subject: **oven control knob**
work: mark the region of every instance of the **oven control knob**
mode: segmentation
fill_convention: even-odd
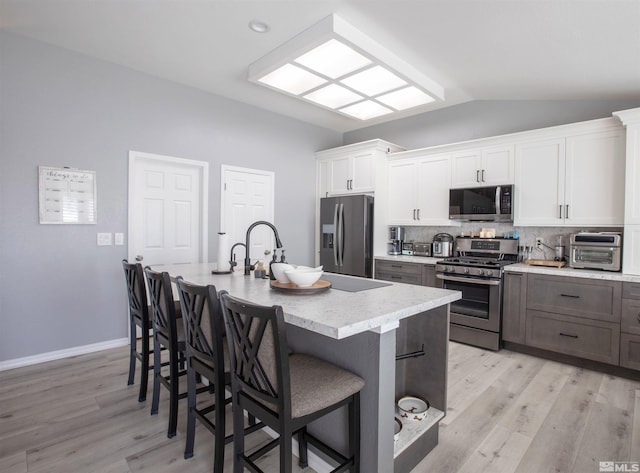
[[[447,266],[446,269],[447,272],[454,272],[454,267],[452,266]]]
[[[469,268],[464,268],[464,272],[465,274],[469,274],[470,270],[469,272]]]
[[[479,270],[479,275],[482,276],[486,275],[485,274],[485,271],[482,269]]]

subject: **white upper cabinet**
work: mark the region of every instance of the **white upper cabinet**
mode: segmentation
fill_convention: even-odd
[[[543,140],[541,132],[536,141],[520,143],[516,145],[515,205],[515,226],[622,226],[624,221],[624,130],[604,125],[604,131],[593,129],[587,133],[571,134],[572,129],[568,126],[563,129],[565,135]]]
[[[375,171],[374,152],[369,151],[349,155],[331,160],[329,173],[330,179],[329,194],[363,193],[375,191]]]
[[[445,154],[426,157],[420,157],[394,160],[389,163],[388,212],[389,225],[451,225],[448,215],[448,206],[449,186],[451,170],[451,154]]]
[[[514,149],[512,144],[493,147],[463,150],[453,153],[452,158],[451,188],[474,187],[513,184],[514,180]]]

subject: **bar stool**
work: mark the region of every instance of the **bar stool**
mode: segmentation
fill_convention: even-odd
[[[360,392],[364,385],[362,378],[342,368],[315,357],[304,354],[290,353],[282,308],[278,306],[269,307],[257,305],[232,297],[224,290],[220,293],[229,346],[232,388],[234,431],[239,433],[243,420],[243,410],[253,415],[279,434],[278,438],[250,454],[245,453],[244,435],[236,435],[234,442],[234,473],[241,473],[245,467],[254,472],[263,472],[255,464],[256,459],[278,446],[280,454],[280,473],[292,472],[292,436],[297,434],[299,446],[299,463],[302,468],[307,467],[307,444],[311,443],[340,464],[333,471],[344,471],[359,472],[360,454]],[[344,405],[348,405],[349,431],[349,443],[346,457],[307,432],[306,425]]]
[[[167,272],[155,272],[148,266],[144,268],[151,305],[153,332],[153,360],[154,376],[151,415],[158,414],[158,409],[161,384],[169,390],[170,396],[168,438],[176,436],[177,424],[178,401],[187,397],[187,391],[179,393],[179,378],[188,372],[184,369],[186,358],[186,352],[184,332],[184,326],[181,319],[180,305],[174,301],[173,296],[170,277]],[[162,367],[168,364],[161,361],[161,351],[163,347],[169,352],[169,376],[162,375]],[[202,392],[208,389],[206,386],[197,392]]]
[[[142,402],[146,400],[147,387],[148,381],[148,371],[154,367],[150,363],[149,359],[152,352],[149,345],[149,337],[151,336],[152,326],[145,285],[142,265],[139,263],[130,263],[124,258],[122,262],[126,280],[129,308],[130,342],[130,360],[128,380],[127,384],[131,386],[134,382],[136,363],[136,359],[141,362],[141,376],[139,397],[138,401]],[[138,352],[137,343],[137,331],[136,327],[140,327],[141,331],[141,348]]]

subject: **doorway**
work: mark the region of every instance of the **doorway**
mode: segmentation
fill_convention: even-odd
[[[274,192],[275,174],[270,171],[259,170],[221,165],[221,204],[220,231],[228,234],[230,245],[239,242],[245,243],[246,233],[249,226],[256,221],[264,220],[274,224]],[[266,265],[272,256],[264,251],[272,252],[275,247],[275,240],[272,230],[266,226],[257,226],[252,232],[250,254],[252,264],[261,259]],[[236,260],[241,262],[245,256],[243,247],[236,247]]]
[[[134,151],[129,151],[128,258],[130,262],[138,261],[145,265],[151,265],[208,262],[208,162],[197,161]]]

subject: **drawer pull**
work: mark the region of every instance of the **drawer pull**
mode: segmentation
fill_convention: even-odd
[[[400,276],[391,276],[392,280],[393,279],[401,280],[403,278]]]
[[[392,263],[391,267],[396,268],[402,268],[402,265],[393,265]]]
[[[567,294],[560,294],[561,297],[564,297],[578,299],[580,298],[580,296]]]
[[[568,334],[560,332],[559,334],[560,336],[572,338],[576,339],[579,337],[576,335]]]

